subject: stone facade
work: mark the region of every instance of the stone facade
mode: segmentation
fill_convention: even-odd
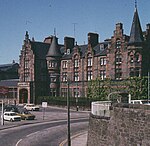
[[[88,139],[88,146],[139,146],[150,146],[150,107],[147,105],[128,105],[124,106],[123,104],[119,104],[112,106],[111,113],[110,117],[103,117],[95,116],[91,115],[90,118],[89,122]]]

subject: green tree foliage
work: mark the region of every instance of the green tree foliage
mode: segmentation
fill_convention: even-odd
[[[147,89],[148,82],[148,78],[146,77],[133,77],[128,79],[126,84],[128,92],[131,94],[132,99],[146,99],[147,97],[148,87]]]
[[[88,90],[87,92],[88,98],[93,99],[103,100],[107,100],[107,97],[109,93],[113,92],[130,93],[133,100],[134,99],[147,99],[147,95],[148,89],[147,87],[148,83],[148,78],[146,77],[133,77],[126,80],[118,81],[113,81],[109,79],[102,80],[98,78],[96,80],[92,80],[88,82]],[[116,96],[115,94],[114,96]]]
[[[88,98],[93,99],[103,100],[107,100],[107,97],[111,89],[110,82],[110,80],[108,79],[102,80],[98,78],[96,80],[92,80],[88,82],[88,92],[87,94]]]

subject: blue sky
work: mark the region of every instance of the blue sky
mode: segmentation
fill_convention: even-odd
[[[12,60],[16,60],[18,63],[21,48],[23,43],[25,33],[26,29],[29,33],[30,38],[34,37],[36,41],[43,41],[45,37],[47,37],[54,34],[54,28],[56,28],[56,34],[59,39],[59,43],[63,44],[64,37],[67,36],[75,37],[78,44],[82,44],[87,43],[87,36],[88,32],[95,32],[99,34],[100,38],[99,40],[102,41],[107,38],[111,37],[115,28],[115,24],[119,22],[123,23],[124,31],[125,34],[129,35],[133,17],[134,11],[134,0],[0,0],[0,64],[12,63]],[[138,0],[137,6],[142,27],[144,31],[147,23],[150,23],[150,10],[149,8],[150,4],[150,0]],[[75,24],[75,34],[74,31],[74,22]]]

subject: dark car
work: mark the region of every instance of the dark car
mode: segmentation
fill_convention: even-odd
[[[15,105],[5,105],[4,108],[4,112],[10,111],[13,112],[18,112],[19,111],[17,106]]]

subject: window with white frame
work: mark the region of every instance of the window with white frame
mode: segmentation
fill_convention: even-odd
[[[87,74],[87,80],[89,81],[93,79],[93,75],[92,71],[88,71]]]
[[[100,73],[100,77],[103,81],[106,77],[106,71],[105,70],[101,70]]]
[[[64,69],[68,67],[68,62],[67,61],[63,61],[63,65],[62,66]]]
[[[88,66],[92,66],[93,62],[92,61],[92,57],[89,57],[87,61],[88,61]]]
[[[122,55],[120,54],[116,54],[116,64],[120,64],[122,61]]]
[[[79,81],[79,72],[75,72],[74,75],[74,79],[75,81]]]
[[[74,64],[75,66],[73,67],[79,67],[79,60],[77,59],[74,60]]]
[[[102,57],[104,58],[100,58],[100,64],[101,66],[105,66],[106,64],[106,58]]]
[[[121,47],[121,43],[120,39],[117,39],[116,44],[116,49],[120,49]]]
[[[67,72],[63,72],[62,75],[62,80],[63,82],[67,82]]]

